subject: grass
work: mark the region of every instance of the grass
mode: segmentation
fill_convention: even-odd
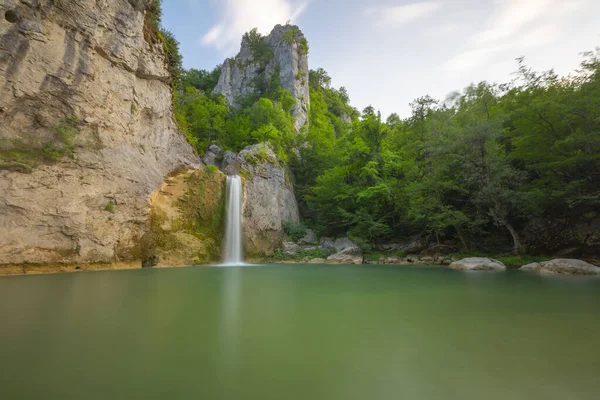
[[[32,140],[15,139],[9,140],[4,138],[0,144],[0,169],[29,173],[35,168],[42,164],[52,163],[57,161],[66,156],[73,155],[75,138],[79,132],[79,120],[74,116],[62,120],[55,125],[51,127],[52,135],[51,139],[45,142],[36,142]]]
[[[115,208],[115,205],[113,201],[111,199],[106,205],[104,209],[104,211],[111,212],[111,213],[114,212]]]

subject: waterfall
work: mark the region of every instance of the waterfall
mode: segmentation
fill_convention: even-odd
[[[227,176],[226,189],[226,198],[227,204],[224,249],[224,264],[229,265],[243,264],[242,226],[241,212],[242,200],[242,190],[241,177],[237,176]]]

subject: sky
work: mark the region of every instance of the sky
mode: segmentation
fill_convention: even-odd
[[[210,69],[238,53],[243,33],[255,27],[267,35],[275,24],[284,24],[289,20],[301,28],[309,42],[309,65],[311,69],[324,68],[332,78],[332,86],[347,88],[353,106],[361,110],[370,104],[386,116],[394,112],[405,118],[410,116],[410,101],[427,94],[442,101],[451,93],[483,80],[500,83],[508,82],[517,68],[516,58],[524,56],[527,65],[539,71],[553,69],[561,75],[567,75],[577,68],[582,59],[581,53],[600,46],[600,0],[288,0],[163,0],[163,26],[173,32],[180,43],[185,68]]]

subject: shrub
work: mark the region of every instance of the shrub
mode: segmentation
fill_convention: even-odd
[[[115,208],[115,205],[113,201],[111,199],[106,205],[104,209],[104,211],[110,212],[114,212]]]
[[[303,224],[288,221],[284,223],[284,228],[285,232],[290,239],[295,242],[305,236],[307,229],[307,227]]]

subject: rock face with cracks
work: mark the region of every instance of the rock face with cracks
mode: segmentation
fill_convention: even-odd
[[[123,261],[141,258],[141,238],[145,234],[149,212],[148,201],[152,191],[159,187],[167,175],[176,170],[199,167],[201,163],[190,146],[177,130],[172,117],[170,78],[162,42],[148,39],[145,12],[148,1],[142,0],[104,0],[100,2],[61,0],[0,0],[0,227],[0,264],[36,263],[82,263]]]
[[[230,105],[236,106],[240,99],[257,94],[274,77],[279,80],[281,87],[290,92],[296,103],[291,112],[294,117],[296,131],[307,123],[309,105],[308,60],[306,39],[298,27],[291,25],[276,25],[268,36],[261,39],[263,44],[261,51],[257,51],[256,45],[245,38],[242,42],[241,49],[237,56],[224,62],[219,80],[214,92],[222,94]]]

